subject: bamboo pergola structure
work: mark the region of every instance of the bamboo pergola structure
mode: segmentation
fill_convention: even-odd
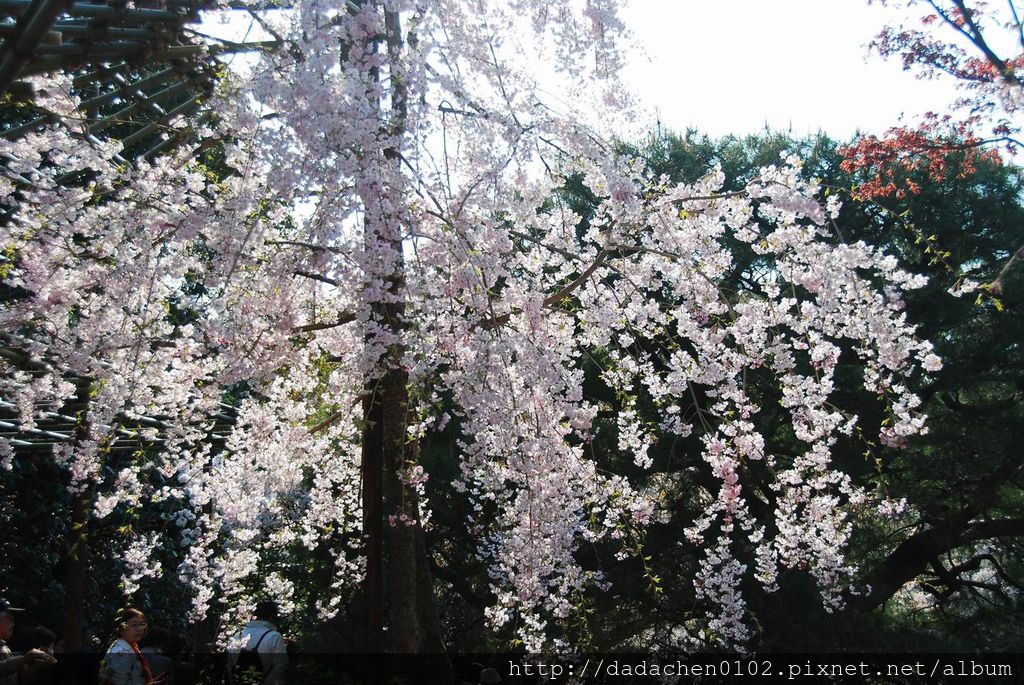
[[[186,140],[196,124],[205,119],[199,108],[212,91],[219,69],[218,55],[233,49],[252,49],[251,45],[223,44],[211,45],[189,26],[200,20],[200,11],[210,5],[210,0],[143,0],[130,8],[125,0],[78,2],[71,0],[0,0],[0,125],[0,135],[10,141],[58,120],[53,114],[33,104],[31,86],[21,79],[60,72],[70,75],[73,90],[81,100],[79,111],[87,124],[81,128],[85,142],[114,138],[123,142],[122,160],[160,155]],[[85,409],[74,401],[46,413],[33,430],[20,430],[15,420],[17,408],[0,396],[0,436],[11,440],[17,455],[26,456],[74,439],[77,413]],[[0,360],[26,373],[36,373],[46,364],[17,352],[8,334],[0,338]],[[110,448],[115,452],[157,447],[161,439],[141,441],[138,430],[123,428]],[[234,421],[234,409],[226,404],[217,418],[212,438],[222,442]],[[165,428],[158,417],[142,417],[133,421],[138,427]],[[0,291],[0,301],[19,294]],[[89,383],[84,379],[66,377],[74,384]]]
[[[50,454],[56,445],[73,442],[81,418],[88,409],[87,393],[90,380],[65,374],[65,378],[74,385],[82,396],[46,411],[41,412],[42,418],[36,420],[34,427],[25,429],[17,424],[17,406],[0,396],[0,438],[9,439],[18,458],[33,458]],[[160,447],[165,442],[159,433],[169,427],[161,417],[145,416],[119,417],[114,439],[105,448],[107,454],[114,458]],[[221,403],[218,412],[212,416],[213,423],[207,437],[215,449],[222,447],[236,421],[237,411],[231,404]],[[29,373],[49,371],[47,363],[31,359],[19,351],[3,345],[0,339],[0,359],[18,369]],[[142,431],[147,428],[157,429],[156,437],[144,437]]]
[[[69,121],[37,104],[37,77],[60,73],[70,76],[71,91],[80,100],[72,133],[88,144],[115,139],[122,142],[121,162],[153,158],[187,143],[209,115],[201,107],[226,67],[218,58],[225,53],[273,47],[265,44],[238,44],[227,41],[212,42],[192,27],[212,0],[137,0],[131,8],[125,0],[0,0],[0,138],[12,141],[49,125],[67,125]],[[0,436],[11,441],[15,462],[46,459],[59,445],[74,445],[89,430],[91,380],[53,367],[51,360],[29,357],[18,343],[18,331],[0,331],[0,366],[32,376],[57,372],[75,387],[74,397],[59,406],[35,406],[35,425],[25,426],[19,420],[19,408],[7,397],[0,396]],[[89,492],[73,494],[65,559],[65,620],[66,650],[78,651],[84,616],[92,510]],[[171,416],[115,416],[111,426],[91,426],[109,437],[104,447],[105,459],[113,464],[162,450]],[[208,417],[204,440],[214,452],[221,450],[238,417],[236,407],[222,403],[214,416]],[[5,285],[0,291],[0,304],[27,295]],[[209,640],[209,626],[202,626],[196,636],[200,645]],[[70,685],[79,681],[77,669],[69,669],[64,682]],[[73,174],[57,181],[71,186],[82,180]],[[0,228],[7,224],[9,208],[0,207]],[[10,162],[0,155],[0,166]]]
[[[0,0],[0,95],[7,103],[0,103],[0,136],[12,140],[54,120],[52,114],[32,105],[32,87],[24,79],[60,72],[72,75],[72,89],[82,99],[79,111],[88,124],[86,139],[116,138],[122,142],[124,159],[144,157],[150,159],[182,143],[196,127],[208,120],[200,106],[211,93],[218,76],[226,67],[219,59],[226,54],[276,47],[277,41],[240,43],[221,40],[212,43],[192,26],[201,20],[200,12],[212,5],[212,0],[141,0],[130,8],[125,0],[78,2],[70,0]]]

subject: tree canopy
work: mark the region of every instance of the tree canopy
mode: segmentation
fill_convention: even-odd
[[[263,597],[276,599],[324,641],[358,632],[364,651],[435,651],[512,645],[529,651],[658,645],[673,649],[914,646],[977,625],[968,643],[1010,647],[1020,606],[1021,471],[1013,440],[1021,419],[1019,276],[1003,267],[1022,237],[1019,170],[964,148],[944,149],[940,177],[929,164],[900,167],[907,193],[873,193],[879,171],[865,162],[865,144],[780,136],[719,140],[656,131],[647,143],[622,143],[627,102],[618,79],[622,28],[612,3],[367,2],[297,2],[259,19],[276,40],[247,73],[221,73],[193,139],[128,161],[116,126],[99,137],[71,75],[36,78],[33,106],[46,113],[4,140],[0,200],[3,204],[1,438],[5,527],[26,531],[4,553],[35,544],[39,560],[10,567],[0,582],[44,593],[61,563],[81,591],[64,596],[69,616],[89,593],[152,603],[170,620],[202,622],[223,640]],[[556,63],[565,91],[550,99],[521,58],[525,53]],[[112,571],[85,584],[85,564]],[[58,507],[68,518],[37,515]]]

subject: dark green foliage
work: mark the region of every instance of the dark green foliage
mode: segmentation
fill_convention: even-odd
[[[63,576],[58,572],[62,564],[62,550],[68,534],[70,499],[61,484],[62,477],[58,468],[49,459],[18,456],[11,471],[0,471],[0,559],[0,591],[11,601],[29,610],[24,623],[36,621],[59,628],[63,602]]]

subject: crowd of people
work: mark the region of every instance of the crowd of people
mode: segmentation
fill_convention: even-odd
[[[229,639],[227,652],[198,661],[188,639],[158,626],[151,626],[142,610],[129,606],[120,610],[105,641],[88,630],[82,637],[81,644],[71,653],[53,631],[41,625],[20,626],[15,630],[16,619],[26,611],[13,605],[5,598],[0,598],[0,685],[63,685],[69,668],[78,671],[73,681],[81,685],[235,685],[287,685],[295,665],[296,643],[280,631],[277,605],[272,601],[258,602],[252,619]],[[455,669],[456,682],[466,685],[497,685],[503,682],[497,670],[468,662]]]
[[[58,685],[64,681],[64,669],[76,669],[79,685],[196,685],[199,681],[198,667],[188,639],[158,626],[150,626],[143,612],[136,607],[125,607],[118,614],[111,634],[106,643],[87,632],[79,649],[72,655],[65,651],[63,641],[51,630],[41,625],[15,630],[16,617],[25,610],[14,606],[6,598],[0,598],[0,685]],[[294,644],[277,629],[278,611],[274,602],[260,602],[256,608],[255,617],[229,641],[226,657],[216,668],[216,680],[229,685],[286,685],[289,668],[288,649]]]

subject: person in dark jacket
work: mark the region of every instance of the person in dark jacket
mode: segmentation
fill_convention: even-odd
[[[44,626],[39,625],[22,632],[20,642],[25,650],[40,650],[53,657],[57,637],[55,633]],[[49,660],[39,660],[27,666],[20,676],[19,685],[48,685],[55,682],[55,672],[54,667],[55,659]]]
[[[13,634],[14,628],[14,614],[25,610],[11,605],[7,598],[0,598],[0,685],[17,685],[22,674],[27,673],[28,667],[38,663],[54,663],[53,657],[38,649],[31,649],[22,655],[15,655],[7,644]]]
[[[165,629],[158,627],[152,627],[139,643],[140,651],[148,663],[154,678],[165,676],[164,685],[170,685],[174,683],[172,659],[169,655],[170,633]]]

